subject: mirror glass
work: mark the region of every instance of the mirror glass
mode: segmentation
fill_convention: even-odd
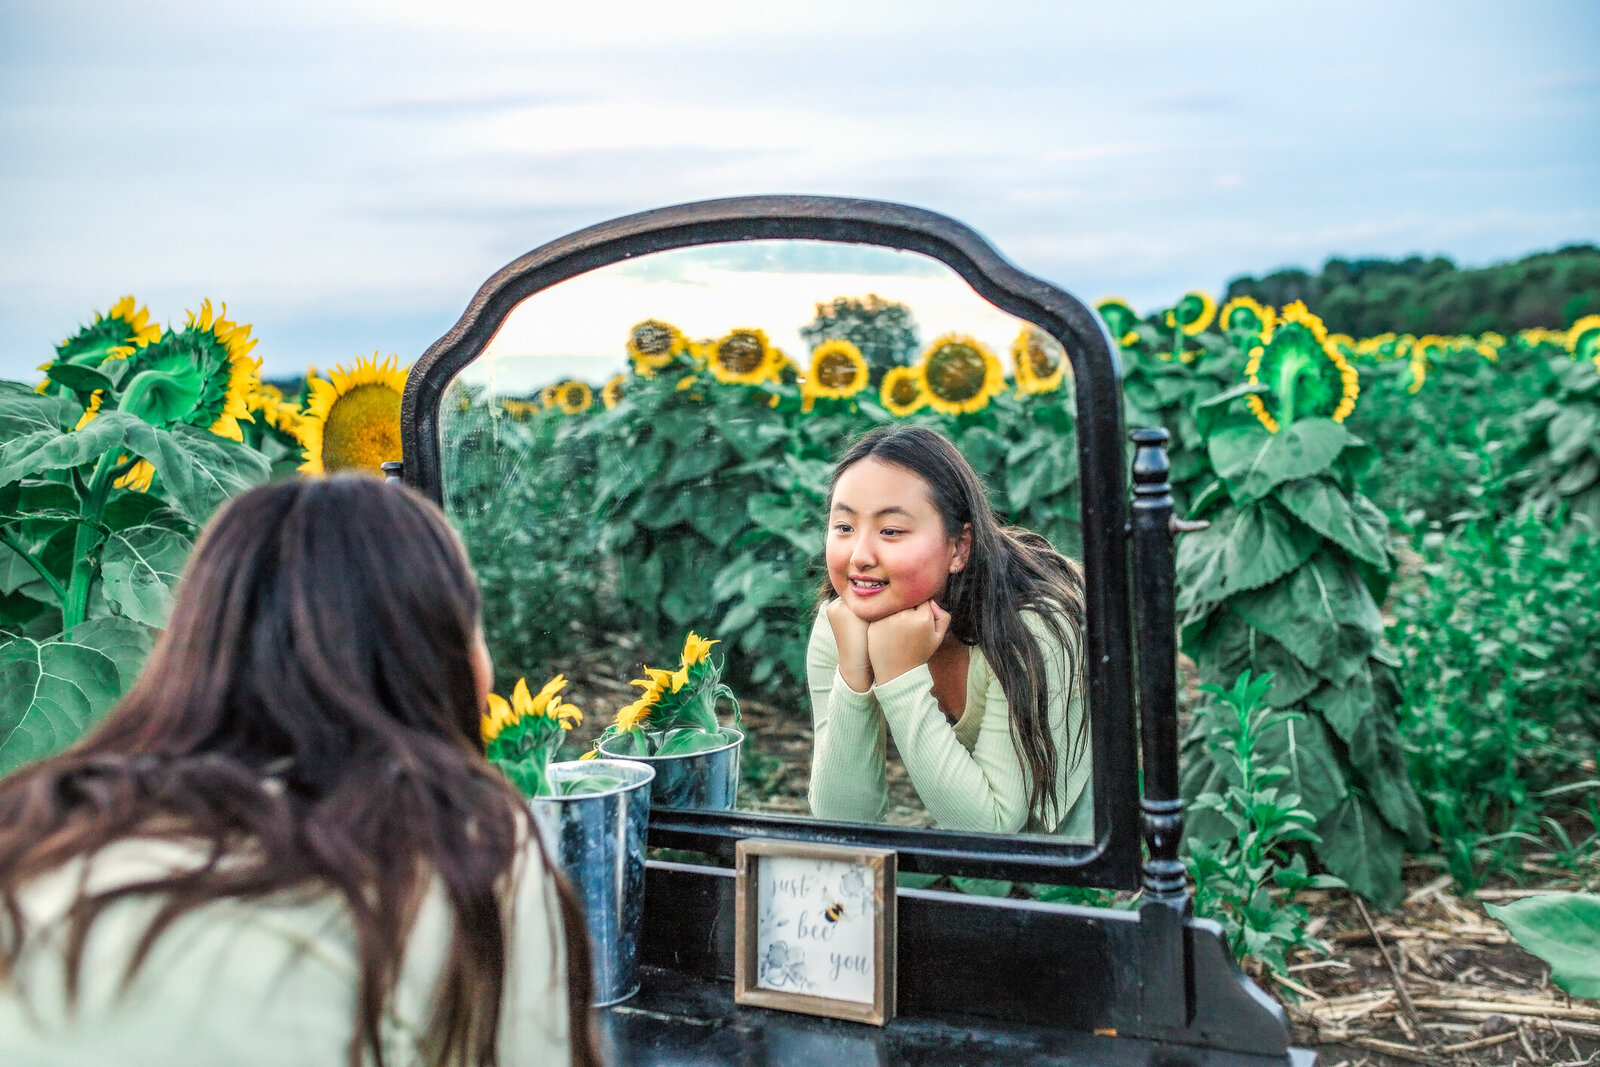
[[[569,736],[561,758],[577,758],[606,726],[661,726],[654,804],[751,809],[805,817],[1092,841],[1091,774],[1081,646],[1080,508],[1071,368],[1054,338],[986,302],[946,265],[920,254],[833,242],[781,240],[706,245],[640,256],[564,281],[521,302],[481,355],[450,384],[439,414],[445,508],[462,533],[483,587],[485,626],[502,695],[521,677],[535,694],[558,673],[585,719]],[[909,465],[872,459],[850,467],[830,498],[835,463],[869,429],[925,426],[951,442],[964,463],[954,464],[926,439],[905,439]],[[976,472],[995,519],[948,530],[940,506],[973,499],[963,468]],[[721,726],[743,731],[709,740],[682,728],[713,708]],[[1025,605],[1039,590],[1077,600],[1077,613]],[[636,731],[607,740],[608,752],[641,755]],[[708,653],[685,641],[690,632],[717,642]]]

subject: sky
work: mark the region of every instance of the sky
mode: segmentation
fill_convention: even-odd
[[[254,327],[266,375],[286,376],[380,352],[408,364],[455,322],[480,284],[509,260],[575,229],[654,206],[746,193],[828,193],[905,202],[951,215],[980,231],[1015,264],[1090,300],[1115,293],[1143,310],[1237,276],[1344,256],[1444,255],[1474,266],[1600,237],[1600,4],[1590,1],[1211,3],[810,0],[806,3],[409,0],[0,2],[0,376],[33,381],[55,342],[127,292],[171,323],[208,296]]]

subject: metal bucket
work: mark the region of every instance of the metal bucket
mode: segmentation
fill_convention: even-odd
[[[635,994],[640,986],[637,952],[642,922],[645,875],[645,845],[654,769],[640,762],[615,758],[552,763],[548,771],[553,787],[572,777],[598,773],[615,775],[623,782],[607,792],[533,798],[530,803],[534,819],[551,857],[561,866],[584,906],[592,953],[594,1005],[615,1004]]]
[[[722,747],[692,754],[662,757],[620,755],[607,751],[603,742],[599,748],[606,757],[643,762],[656,770],[656,777],[651,789],[651,805],[658,810],[667,808],[721,810],[733,810],[735,803],[740,773],[740,754],[745,734],[735,728],[724,728],[723,733],[734,738]]]

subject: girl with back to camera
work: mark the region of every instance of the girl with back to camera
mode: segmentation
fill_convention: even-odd
[[[0,779],[0,1064],[112,1064],[596,1064],[590,1032],[587,940],[572,897],[556,880],[518,794],[483,757],[477,736],[492,671],[479,626],[477,591],[461,545],[436,508],[408,490],[363,477],[348,476],[261,486],[230,502],[207,527],[187,566],[170,620],[138,681],[103,722],[71,749]]]
[[[866,434],[837,463],[830,488],[826,558],[830,595],[818,614],[808,648],[808,678],[815,722],[810,801],[815,816],[846,821],[881,822],[887,808],[886,735],[891,733],[910,780],[937,826],[952,830],[1007,833],[1026,831],[1092,840],[1093,817],[1087,730],[1079,665],[1084,612],[1082,571],[1036,534],[998,524],[977,474],[946,438],[924,427],[884,427]]]

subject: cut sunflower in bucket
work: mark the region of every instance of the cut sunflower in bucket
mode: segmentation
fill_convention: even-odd
[[[545,684],[537,695],[531,695],[525,678],[518,680],[509,701],[491,692],[487,699],[488,708],[481,720],[481,735],[487,757],[526,797],[548,796],[553,792],[547,766],[559,747],[565,732],[582,721],[582,712],[573,704],[562,701],[560,694],[568,683],[564,676],[558,675]]]
[[[637,756],[655,757],[692,754],[726,746],[731,740],[718,719],[718,707],[724,699],[732,705],[732,718],[735,728],[741,723],[738,700],[722,679],[724,664],[711,660],[710,647],[720,641],[700,637],[691,630],[685,641],[676,671],[644,667],[644,677],[631,682],[642,690],[640,697],[618,711],[615,721],[596,738],[595,748],[582,758],[592,758],[603,753],[620,757]]]
[[[980,411],[993,397],[1007,389],[1000,362],[987,347],[967,334],[949,333],[938,338],[926,349],[917,366],[928,405],[942,414],[957,415]]]
[[[371,359],[358,359],[350,371],[338,365],[324,378],[309,378],[310,399],[301,425],[306,454],[301,472],[328,474],[343,470],[361,470],[380,475],[382,462],[401,460],[399,415],[408,368],[398,368],[395,355],[380,364],[375,353]]]

